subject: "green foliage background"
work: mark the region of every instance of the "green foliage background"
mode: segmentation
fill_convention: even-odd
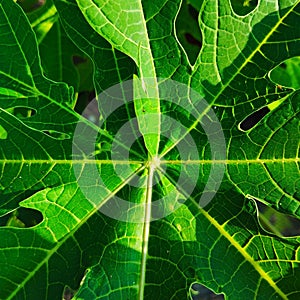
[[[300,237],[279,237],[271,222],[263,219],[271,233],[261,227],[257,202],[275,208],[287,221],[287,214],[299,220],[299,111],[300,1],[288,0],[248,2],[223,0],[185,1],[131,1],[51,0],[33,11],[30,3],[25,10],[11,0],[0,0],[0,211],[1,217],[0,238],[0,299],[60,299],[71,290],[75,299],[188,299],[195,294],[193,283],[198,282],[228,299],[298,299],[300,295]],[[198,118],[193,118],[184,110],[167,105],[162,99],[163,85],[157,78],[176,80],[198,92],[213,109],[222,126],[226,142],[226,160],[218,163],[226,165],[225,175],[214,199],[203,208],[197,204],[212,168],[209,144],[201,125],[203,113],[198,111]],[[146,82],[144,97],[132,106],[127,106],[117,122],[108,122],[100,129],[80,115],[94,89],[97,95],[113,85],[133,78]],[[80,122],[98,133],[98,141],[101,145],[97,158],[97,168],[107,179],[107,186],[102,189],[97,204],[82,192],[73,168],[76,163],[82,170],[82,179],[93,194],[95,185],[86,172],[86,157],[72,158],[72,141],[76,125]],[[198,182],[190,196],[176,186],[176,179],[186,163],[173,150],[177,142],[168,142],[161,137],[166,129],[158,126],[162,115],[170,116],[183,124],[186,132],[196,140],[199,159],[190,163],[199,166],[199,173],[189,173]],[[133,203],[146,204],[168,194],[174,195],[174,208],[183,198],[184,204],[164,218],[150,222],[147,208],[138,216],[144,223],[125,222],[112,219],[98,211],[116,194]],[[140,160],[130,163],[132,171],[117,178],[113,171],[109,148],[114,138],[114,133],[130,116],[136,116],[143,142]],[[165,153],[166,174],[151,168],[151,159]],[[267,114],[247,129],[241,124],[263,108]],[[137,173],[145,184],[141,189],[130,187],[130,178]],[[147,183],[154,175],[161,179],[153,190]],[[144,110],[154,118],[147,124],[143,115]],[[141,149],[137,145],[131,149],[133,155]],[[176,141],[181,141],[181,134],[175,132]],[[155,79],[148,85],[148,77]]]

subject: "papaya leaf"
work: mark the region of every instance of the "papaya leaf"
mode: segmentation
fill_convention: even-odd
[[[299,190],[299,91],[294,79],[285,81],[294,84],[282,86],[273,82],[271,71],[293,57],[300,57],[300,0],[259,1],[245,9],[228,0],[200,1],[201,7],[194,1],[129,1],[75,0],[53,1],[55,6],[50,5],[68,37],[94,64],[93,82],[97,95],[80,115],[76,110],[77,100],[67,83],[52,81],[43,71],[38,44],[43,32],[37,31],[20,7],[11,0],[0,0],[0,211],[1,215],[0,240],[0,299],[60,299],[69,297],[71,292],[74,299],[190,299],[195,296],[194,283],[201,283],[217,294],[223,294],[226,299],[298,299],[300,295],[300,237],[285,238],[265,231],[259,224],[257,202],[261,202],[283,213],[300,219]],[[180,11],[187,13],[188,2],[199,10],[198,21],[202,44],[199,54],[185,50],[178,39],[176,28],[188,26],[177,19]],[[43,217],[30,227],[16,217],[18,208],[39,212]],[[289,69],[286,76],[295,76],[296,72]],[[69,64],[63,58],[60,63],[64,66]]]

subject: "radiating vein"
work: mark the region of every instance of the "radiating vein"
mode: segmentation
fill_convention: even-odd
[[[148,167],[148,174],[147,189],[146,196],[145,209],[145,213],[143,227],[143,239],[142,246],[141,269],[140,273],[139,290],[138,300],[143,300],[144,298],[144,291],[146,279],[146,273],[148,249],[149,238],[150,234],[151,211],[152,201],[152,193],[153,179],[155,167],[154,166],[150,164]]]

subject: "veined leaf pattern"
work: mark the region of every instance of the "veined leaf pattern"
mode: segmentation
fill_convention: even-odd
[[[0,212],[3,218],[20,207],[39,211],[44,219],[32,228],[0,227],[0,299],[61,299],[65,288],[74,289],[75,299],[189,299],[192,295],[193,283],[198,282],[229,299],[298,299],[300,294],[300,237],[281,238],[264,231],[258,222],[256,201],[262,202],[296,218],[300,218],[299,191],[299,93],[296,86],[282,87],[270,80],[270,72],[291,57],[300,56],[300,2],[295,0],[258,1],[258,5],[242,16],[232,6],[229,0],[203,1],[199,14],[199,27],[202,33],[202,48],[194,64],[190,63],[188,55],[178,41],[174,24],[182,1],[148,1],[56,0],[30,20],[43,20],[56,9],[65,32],[78,48],[94,62],[94,85],[98,95],[94,101],[97,113],[93,110],[81,115],[74,109],[77,100],[72,89],[65,83],[53,81],[44,76],[39,54],[39,32],[35,33],[21,8],[11,0],[0,0],[0,191],[1,195]],[[123,211],[113,199],[122,199],[131,204],[131,209]],[[264,110],[265,115],[246,125],[249,116],[256,116]],[[19,107],[28,109],[26,116],[17,114]],[[210,201],[201,202],[205,194]],[[123,151],[129,155],[121,160]]]

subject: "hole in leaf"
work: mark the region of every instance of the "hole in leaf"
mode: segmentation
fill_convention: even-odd
[[[69,287],[67,285],[64,289],[63,295],[63,299],[66,300],[71,300],[74,296],[76,292],[76,291],[73,290]]]
[[[186,52],[188,57],[191,64],[194,64],[199,54],[200,50],[202,46],[202,37],[198,22],[198,11],[192,6],[188,4],[185,0],[182,4],[181,8],[177,17],[175,25],[176,29],[176,34],[180,43]]]
[[[92,91],[87,91],[81,92],[78,94],[78,98],[74,109],[75,111],[81,114],[85,109],[88,104],[96,97],[95,91],[94,90]],[[92,113],[90,114],[94,117],[92,118],[94,119],[92,120],[90,120],[89,116],[86,116],[86,118],[93,122],[94,124],[95,122],[93,121],[95,119],[96,122],[96,119],[96,115],[99,120],[99,113],[97,110],[97,108],[95,108],[95,112],[93,115]]]
[[[43,133],[44,133],[52,138],[59,140],[70,139],[70,136],[68,134],[59,132],[54,130],[44,130]]]
[[[42,213],[39,211],[33,209],[25,208],[21,207],[11,213],[7,221],[6,226],[12,227],[23,228],[27,228],[35,226],[40,223],[43,219]]]
[[[189,44],[197,46],[200,48],[202,47],[202,43],[193,37],[191,34],[187,33],[186,32],[185,37],[186,40]]]
[[[45,4],[46,2],[46,0],[18,0],[17,2],[22,8],[26,13],[31,12],[39,8]]]
[[[84,63],[88,60],[87,59],[77,55],[74,55],[72,58],[73,64],[76,66],[80,64]]]
[[[280,68],[284,69],[288,68],[287,67],[286,63],[283,63],[279,65]]]
[[[274,82],[277,86],[298,89],[300,88],[300,78],[299,74],[300,66],[300,58],[298,55],[297,57],[293,57],[288,59],[282,63],[278,65],[271,71],[269,76],[272,82]]]
[[[300,234],[300,220],[286,214],[281,213],[271,207],[269,207],[264,204],[260,202],[257,202],[259,213],[259,218],[261,226],[268,232],[280,236],[286,237],[299,236]]]
[[[195,6],[192,0],[192,2],[188,4],[188,10],[190,15],[193,19],[198,20],[199,12],[201,7],[203,3],[203,0],[197,0],[197,4]]]
[[[198,14],[203,4],[204,0],[189,0],[187,1],[189,4],[194,10],[194,12],[195,10]]]
[[[13,109],[13,113],[16,117],[23,118],[28,118],[34,116],[36,114],[36,110],[32,108],[27,107],[23,107],[17,106],[19,107],[14,107]]]
[[[220,300],[224,299],[224,296],[220,294],[221,295],[218,295],[213,292],[209,289],[205,287],[205,286],[198,283],[193,283],[190,288],[190,293],[191,299],[196,300],[210,300],[214,299],[216,300]]]
[[[252,11],[254,10],[258,3],[258,0],[231,0],[231,4],[234,12],[238,15],[243,16],[248,14]]]
[[[94,83],[93,79],[94,69],[94,64],[90,58],[86,56],[76,56],[76,54],[73,58],[73,63],[75,67],[76,68],[80,78],[79,91],[79,92],[86,91],[93,91],[94,89]]]
[[[239,128],[244,131],[250,130],[252,128],[267,115],[270,111],[270,110],[267,105],[266,107],[261,108],[245,118],[239,125]]]
[[[7,131],[3,128],[4,127],[0,125],[0,139],[5,140],[3,139],[7,139],[7,135],[8,135]]]

